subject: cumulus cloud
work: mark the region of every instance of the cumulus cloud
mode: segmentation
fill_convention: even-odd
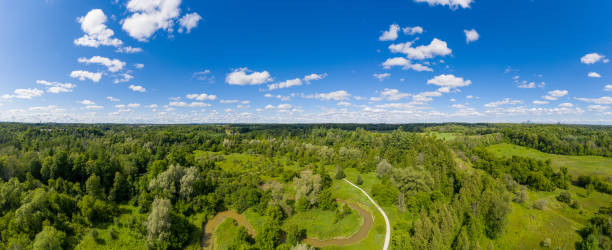
[[[115,79],[114,82],[116,84],[124,82],[128,82],[135,77],[133,77],[133,76],[127,73],[124,73],[119,75],[122,78]]]
[[[411,69],[419,72],[426,71],[431,72],[434,70],[433,69],[427,66],[417,63],[415,64],[408,60],[402,57],[396,57],[394,58],[390,58],[385,61],[382,65],[384,69],[389,69],[395,66],[399,66],[403,68],[405,70]]]
[[[279,89],[288,88],[296,86],[301,86],[302,84],[302,80],[299,78],[294,78],[296,79],[287,80],[283,82],[272,84],[268,85],[268,90],[272,90]]]
[[[211,72],[209,69],[205,69],[205,70],[197,72],[196,72],[191,76],[198,80],[205,81],[207,80],[212,83],[213,81],[214,83],[214,76],[210,76]]]
[[[85,34],[81,37],[75,40],[74,39],[74,44],[80,46],[86,46],[98,48],[100,46],[110,46],[119,47],[123,44],[122,41],[116,38],[113,38],[114,32],[106,26],[107,17],[101,9],[93,9],[87,13],[86,16],[80,17],[76,20],[81,24],[81,28]]]
[[[70,77],[79,79],[79,80],[83,81],[87,79],[88,79],[96,83],[99,82],[102,77],[102,73],[99,72],[97,73],[81,70],[71,71]]]
[[[598,62],[602,61],[606,64],[609,60],[604,57],[606,56],[596,53],[590,53],[585,55],[581,58],[581,62],[584,64],[594,64]]]
[[[321,80],[327,77],[327,73],[318,74],[314,73],[311,74],[304,77],[304,82],[305,80],[308,84],[310,81]]]
[[[215,95],[211,95],[204,93],[200,93],[202,94],[190,94],[186,95],[187,99],[194,99],[200,101],[208,100],[213,101],[211,100],[216,100],[217,96]]]
[[[484,106],[489,108],[498,107],[504,105],[514,105],[524,103],[520,100],[511,100],[510,98],[506,98],[502,100],[501,101],[491,102],[484,105]]]
[[[602,96],[604,97],[596,98],[576,98],[574,99],[590,103],[603,104],[612,104],[612,97],[606,96]]]
[[[593,78],[601,78],[601,75],[599,73],[595,72],[589,72],[588,75],[588,77]]]
[[[436,85],[441,87],[452,88],[450,89],[455,88],[467,86],[471,84],[471,80],[465,80],[461,77],[457,77],[451,74],[445,75],[447,74],[443,74],[438,76],[437,76],[427,81],[427,84],[431,84]]]
[[[171,102],[168,104],[169,106],[180,107],[207,107],[212,105],[206,103],[200,102],[193,102],[189,103],[183,102],[177,101],[179,102]]]
[[[604,87],[604,91],[612,91],[612,85],[609,84]]]
[[[199,14],[194,12],[195,13],[190,13],[185,15],[179,19],[179,24],[180,26],[178,31],[181,33],[185,32],[186,33],[190,33],[191,29],[197,27],[198,23],[202,18]]]
[[[37,80],[36,83],[39,84],[47,86],[47,92],[50,93],[55,93],[53,94],[72,92],[75,87],[76,89],[76,85],[71,83],[51,82],[43,80]]]
[[[423,28],[419,26],[414,26],[416,27],[406,27],[402,28],[403,33],[407,35],[409,35],[422,34],[424,30]]]
[[[134,67],[138,69],[143,69],[144,68],[144,64],[138,63],[133,65],[135,66]]]
[[[343,90],[337,90],[339,91],[335,91],[327,93],[319,93],[312,95],[303,95],[304,98],[312,98],[320,100],[330,100],[341,101],[348,100],[351,95],[347,91]]]
[[[92,63],[99,64],[107,67],[109,71],[114,72],[121,71],[126,64],[126,63],[121,61],[117,59],[111,59],[104,57],[98,56],[94,56],[88,59],[83,57],[79,58],[78,57],[78,62],[83,63],[89,64]]]
[[[14,99],[12,98],[21,99],[31,99],[34,97],[38,97],[40,96],[45,92],[41,90],[36,88],[29,88],[27,89],[15,89],[11,95],[7,94],[3,95],[1,99]]]
[[[412,47],[413,42],[408,42],[396,44],[392,44],[388,47],[392,53],[401,53],[406,55],[410,59],[417,60],[421,60],[433,58],[437,56],[445,56],[451,54],[452,50],[448,48],[447,43],[444,41],[434,38],[429,45],[421,45],[416,47]]]
[[[464,30],[464,31],[466,38],[466,43],[470,43],[478,40],[479,39],[479,35],[475,29],[470,29],[472,30]]]
[[[179,7],[182,0],[129,0],[126,7],[133,14],[122,21],[122,28],[132,37],[142,42],[146,41],[157,31],[161,29],[171,32],[176,19],[180,15],[180,11]]]
[[[142,52],[143,50],[142,48],[136,47],[127,46],[125,47],[117,48],[115,51],[119,53],[131,54],[138,53]]]
[[[382,73],[380,74],[376,73],[372,75],[377,79],[382,82],[385,79],[391,76],[391,74],[389,73]]]
[[[544,105],[549,103],[549,101],[536,100],[532,102],[534,103],[532,104],[539,105]]]
[[[389,28],[389,30],[383,32],[381,36],[379,38],[380,41],[393,41],[397,39],[398,37],[398,33],[400,30],[400,26],[396,24],[391,24]]]
[[[106,99],[112,102],[118,102],[121,100],[119,99],[111,96],[107,96]]]
[[[444,6],[448,6],[452,9],[454,10],[458,8],[458,7],[465,8],[470,8],[470,4],[474,1],[472,0],[414,0],[415,2],[422,3],[427,3],[431,6],[438,5]]]
[[[412,96],[408,93],[403,93],[396,89],[390,89],[386,88],[379,94],[381,94],[381,98],[387,100],[391,101],[395,101],[405,98]]]
[[[130,89],[133,91],[137,92],[141,92],[142,93],[146,92],[146,89],[144,87],[137,85],[130,85],[129,88]]]
[[[231,73],[226,76],[226,83],[233,85],[238,85],[242,86],[247,85],[258,85],[269,82],[273,80],[270,75],[268,71],[256,72],[252,72],[247,68],[240,68],[235,70]]]
[[[602,112],[610,108],[608,107],[610,106],[598,105],[590,105],[586,108],[590,111],[593,111]]]
[[[535,82],[530,82],[528,83],[524,83],[519,85],[518,88],[536,88],[536,86]]]
[[[553,90],[548,92],[548,95],[544,96],[543,98],[547,100],[553,101],[557,100],[562,97],[568,94],[568,91],[566,90]]]
[[[83,105],[95,105],[95,102],[92,101],[87,99],[85,99],[78,102],[79,103]]]
[[[561,107],[570,108],[574,106],[572,103],[569,103],[565,102],[567,103],[562,103],[557,106]]]

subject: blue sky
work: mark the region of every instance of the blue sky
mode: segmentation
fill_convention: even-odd
[[[611,1],[496,0],[306,1],[270,1],[110,0],[102,1],[32,0],[28,1],[0,1],[0,121],[37,122],[195,123],[228,122],[316,123],[321,122],[398,123],[421,122],[523,122],[612,124],[612,62],[612,21],[609,17]]]

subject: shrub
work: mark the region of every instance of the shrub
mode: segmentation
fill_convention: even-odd
[[[362,178],[359,174],[356,179],[356,185],[362,185],[363,183],[363,182]]]
[[[544,240],[540,242],[541,247],[545,248],[549,248],[551,245],[551,239],[549,238],[548,238],[544,239]]]
[[[546,206],[547,204],[546,200],[542,199],[539,200],[538,200],[534,203],[533,207],[539,210],[543,210]]]
[[[570,204],[571,200],[571,194],[569,192],[565,191],[562,192],[555,198],[559,201],[568,204]]]

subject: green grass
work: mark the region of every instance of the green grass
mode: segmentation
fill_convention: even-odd
[[[234,239],[237,237],[238,233],[239,227],[235,221],[231,218],[227,218],[216,228],[214,233],[215,237],[214,245],[215,249],[222,250],[229,249],[233,243]]]
[[[285,229],[292,225],[296,225],[302,229],[306,229],[308,237],[310,237],[322,240],[336,238],[347,238],[357,232],[363,223],[363,220],[357,211],[351,210],[351,213],[335,223],[333,223],[334,219],[336,216],[334,211],[324,210],[318,208],[314,208],[303,212],[298,212],[286,220],[284,224]]]
[[[127,228],[114,226],[110,226],[104,229],[100,228],[95,228],[98,232],[98,240],[94,239],[89,232],[75,248],[76,249],[131,249],[135,250],[140,249],[147,250],[147,242],[145,238],[139,234]],[[116,238],[114,240],[111,236],[111,230],[115,229],[115,234]]]
[[[524,205],[512,203],[512,211],[509,217],[509,222],[506,232],[498,239],[494,241],[496,249],[540,249],[540,242],[549,237],[552,241],[551,249],[574,249],[575,243],[581,239],[577,232],[598,209],[603,206],[609,206],[612,201],[612,195],[596,192],[588,196],[585,189],[571,185],[568,190],[574,199],[580,203],[580,209],[572,209],[566,204],[560,202],[555,199],[563,190],[558,189],[553,192],[529,192],[529,202]],[[519,156],[534,158],[540,160],[551,160],[554,169],[558,169],[565,166],[573,176],[586,175],[610,176],[612,172],[612,158],[608,158],[596,156],[569,156],[544,153],[534,149],[510,144],[496,144],[486,148],[498,156],[506,157]],[[547,204],[546,208],[542,211],[532,208],[532,204],[538,200],[545,200]]]
[[[427,135],[434,136],[439,139],[445,140],[446,141],[453,140],[460,134],[455,133],[451,133],[441,132],[431,131],[433,132],[419,133],[417,134],[423,135]]]
[[[534,149],[510,144],[498,144],[487,147],[487,149],[499,156],[507,157],[516,156],[521,156],[544,160],[550,159],[554,168],[558,169],[562,167],[567,167],[569,171],[573,176],[584,175],[595,175],[607,177],[612,175],[612,158],[609,158],[597,156],[573,156],[559,155],[544,153]]]

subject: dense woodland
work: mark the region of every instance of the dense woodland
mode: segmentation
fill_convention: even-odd
[[[542,191],[566,190],[573,185],[611,194],[610,176],[571,176],[566,169],[553,169],[550,162],[524,157],[502,158],[485,151],[484,146],[502,142],[512,143],[555,154],[612,156],[612,128],[606,127],[546,125],[468,124],[352,125],[175,125],[169,126],[121,125],[0,124],[0,248],[73,249],[86,237],[97,237],[97,228],[110,225],[116,228],[126,228],[145,239],[151,249],[181,249],[199,242],[198,228],[202,226],[191,222],[196,215],[210,218],[218,212],[230,209],[240,213],[251,208],[266,219],[254,239],[243,228],[231,249],[298,249],[305,234],[300,227],[282,228],[283,221],[295,213],[315,208],[335,211],[339,219],[351,211],[335,201],[331,191],[332,183],[344,177],[343,169],[355,169],[362,173],[376,172],[377,182],[368,192],[384,207],[396,207],[400,213],[392,222],[392,249],[491,249],[494,245],[480,245],[481,239],[496,239],[506,231],[512,203],[527,203],[527,190]],[[580,232],[583,240],[575,243],[578,249],[611,249],[612,209],[603,206]],[[245,154],[259,158],[242,164],[251,171],[241,174],[224,170],[219,164],[227,154]],[[451,141],[442,140],[431,132],[453,132],[461,135]],[[560,195],[559,200],[576,207],[581,206],[573,198]],[[295,196],[282,191],[285,184],[296,186]],[[117,220],[120,214],[130,214],[129,220]],[[473,165],[474,171],[464,170],[463,163]],[[286,162],[294,162],[298,169],[288,167]],[[336,169],[331,175],[325,166]]]

